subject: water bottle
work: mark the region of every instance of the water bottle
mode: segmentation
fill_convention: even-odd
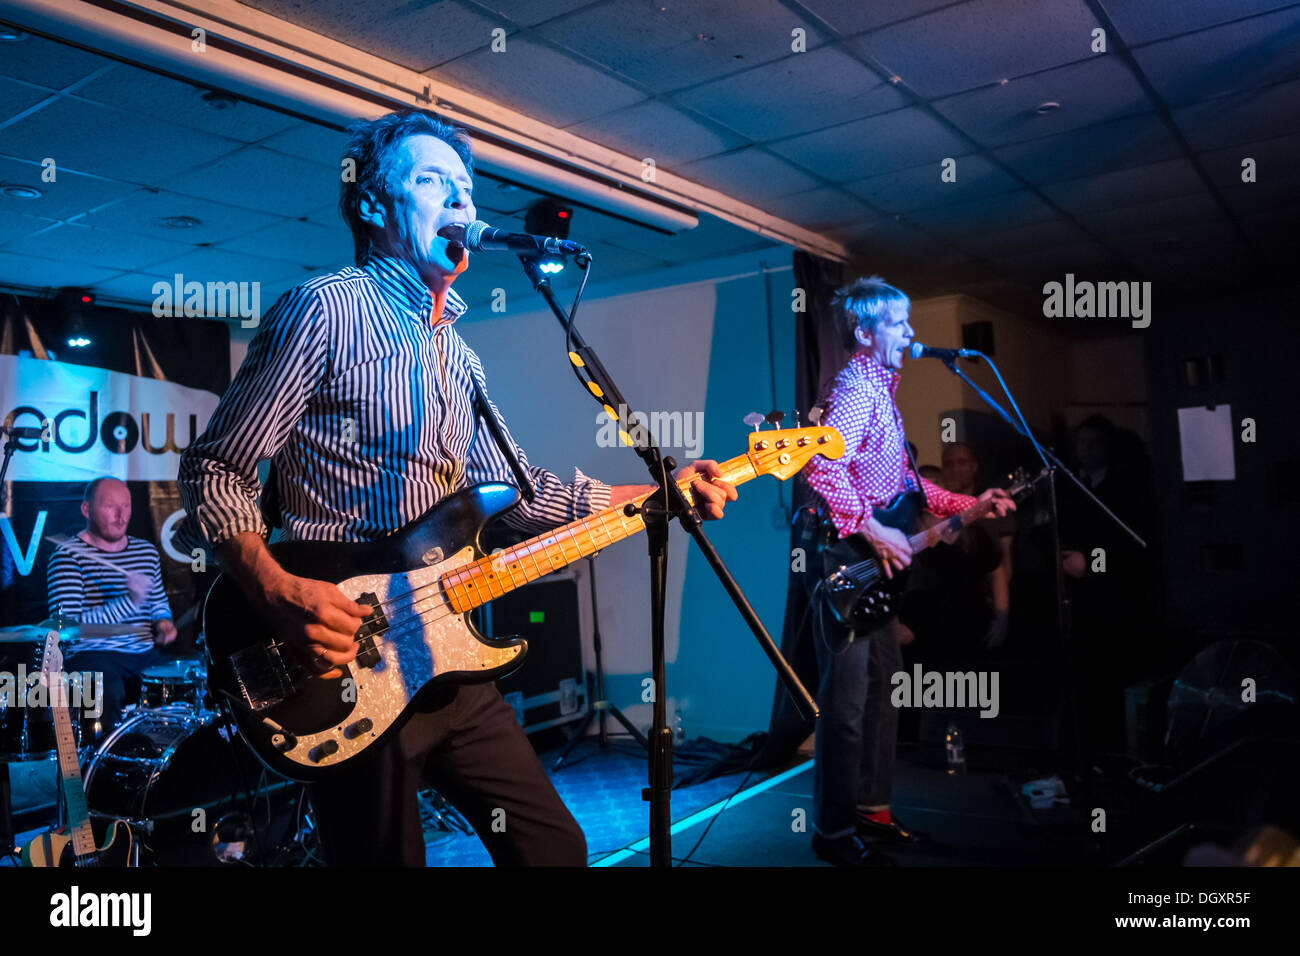
[[[966,770],[966,760],[964,750],[964,743],[961,731],[955,723],[950,721],[947,726],[945,743],[947,763],[947,774],[952,775],[964,774]]]

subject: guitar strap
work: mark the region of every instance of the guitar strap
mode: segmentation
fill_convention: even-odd
[[[519,489],[525,500],[531,503],[535,498],[534,488],[511,443],[507,442],[498,422],[476,378],[471,372],[469,376],[474,392],[474,403],[477,417],[482,420],[510,466],[518,483]]]

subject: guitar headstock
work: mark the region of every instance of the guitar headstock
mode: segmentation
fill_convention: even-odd
[[[798,472],[817,454],[832,460],[840,458],[845,451],[843,438],[836,429],[826,426],[816,426],[781,430],[756,431],[750,434],[748,456],[756,473],[773,475],[781,480],[786,480]]]
[[[63,658],[59,644],[60,634],[57,629],[51,628],[47,631],[44,648],[41,667],[41,674],[46,686],[54,686],[63,668]]]

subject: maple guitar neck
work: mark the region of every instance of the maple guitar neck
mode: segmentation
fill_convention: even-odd
[[[447,573],[440,579],[452,607],[459,613],[464,613],[504,595],[510,591],[593,554],[644,529],[644,521],[640,514],[629,516],[624,513],[626,503],[569,523]],[[720,463],[721,478],[735,486],[754,479],[760,474],[746,454]],[[695,503],[690,487],[695,475],[676,481],[689,503]],[[654,493],[646,493],[632,500],[638,507]]]

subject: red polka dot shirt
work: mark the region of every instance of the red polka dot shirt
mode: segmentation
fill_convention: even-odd
[[[801,473],[826,504],[840,538],[859,531],[872,516],[872,508],[886,505],[899,491],[915,489],[917,476],[913,473],[908,460],[902,419],[894,400],[901,375],[897,371],[886,368],[860,349],[839,373],[822,404],[827,410],[818,423],[836,428],[844,438],[845,454],[835,462],[818,456]],[[974,504],[974,497],[949,492],[922,478],[928,510],[941,517],[951,516]]]

